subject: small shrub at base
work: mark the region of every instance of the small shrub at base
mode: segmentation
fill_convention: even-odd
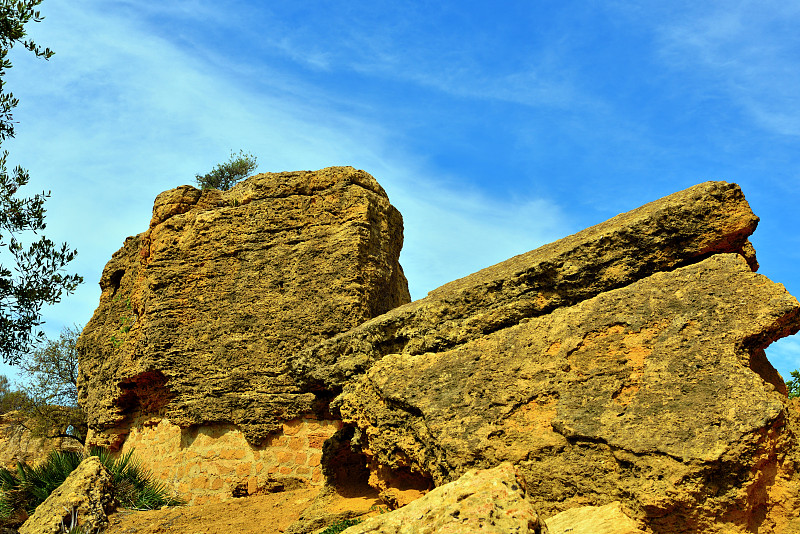
[[[362,519],[345,519],[334,523],[328,527],[323,531],[319,534],[338,534],[342,532],[351,526],[357,525],[363,521]]]

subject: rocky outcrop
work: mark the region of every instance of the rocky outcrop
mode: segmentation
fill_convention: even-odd
[[[785,429],[787,416],[779,378],[763,357],[763,346],[799,323],[800,306],[783,288],[752,272],[740,256],[726,253],[668,273],[657,274],[628,286],[439,353],[386,355],[363,376],[348,386],[337,402],[344,420],[364,430],[372,465],[422,473],[439,485],[474,467],[489,467],[505,460],[519,464],[531,488],[531,497],[544,515],[555,513],[565,506],[621,499],[655,527],[662,521],[668,521],[658,532],[712,532],[717,513],[738,514],[767,506],[769,498],[761,487],[765,464],[778,471],[791,443]]]
[[[779,285],[756,273],[758,265],[749,238],[758,222],[738,186],[722,182],[703,183],[443,286],[411,304],[399,264],[401,220],[378,184],[368,174],[345,167],[314,172],[258,175],[226,192],[178,188],[157,197],[149,231],[129,239],[103,271],[101,305],[81,337],[80,397],[90,419],[90,442],[117,445],[135,424],[129,442],[141,443],[153,458],[173,450],[178,471],[167,476],[180,485],[203,485],[202,474],[185,468],[202,451],[204,461],[240,462],[223,467],[247,480],[215,480],[202,491],[257,486],[259,472],[325,476],[333,489],[348,481],[375,486],[386,503],[403,509],[355,527],[360,532],[404,532],[407,528],[465,532],[469,525],[526,516],[516,531],[546,532],[533,508],[563,532],[616,532],[740,534],[747,532],[796,533],[800,500],[800,415],[763,351],[772,341],[800,330],[800,304]],[[492,490],[464,490],[448,484],[478,479],[502,463]],[[219,445],[239,442],[241,430],[251,449],[237,452]],[[527,508],[496,503],[524,498],[522,479],[527,482]]]
[[[19,534],[58,534],[79,526],[84,534],[96,534],[103,531],[108,524],[107,513],[111,512],[114,506],[114,500],[111,494],[111,476],[97,457],[91,456],[84,459],[59,488],[53,491],[45,501],[37,507],[34,513],[19,529]]]
[[[309,388],[343,391],[332,405],[355,431],[350,447],[360,448],[370,465],[371,482],[389,497],[400,482],[422,488],[446,484],[473,468],[489,468],[507,460],[518,466],[529,484],[531,501],[545,518],[577,506],[602,506],[618,500],[651,533],[746,532],[769,527],[771,532],[789,532],[782,524],[800,504],[795,487],[796,426],[788,409],[784,383],[763,354],[767,344],[800,330],[800,305],[783,287],[756,273],[755,254],[747,239],[757,222],[737,185],[709,181],[437,289],[426,298],[404,306],[304,351],[292,364]]]
[[[367,173],[344,166],[315,171],[255,175],[225,192],[183,186],[158,195],[148,231],[127,240],[105,267],[100,282],[101,302],[78,342],[80,357],[79,398],[89,417],[90,443],[118,446],[135,420],[166,418],[182,427],[218,422],[238,425],[252,445],[260,443],[285,421],[324,410],[329,398],[302,388],[287,371],[287,362],[309,344],[321,341],[409,301],[408,287],[397,259],[402,245],[402,219],[378,183]]]
[[[409,534],[425,532],[443,534],[495,533],[548,534],[547,528],[540,520],[536,512],[526,499],[524,482],[513,465],[506,463],[492,469],[468,471],[456,481],[440,486],[424,496],[402,508],[386,514],[375,516],[345,530],[346,534]]]

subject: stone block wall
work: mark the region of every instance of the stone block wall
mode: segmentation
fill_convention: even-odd
[[[321,420],[308,416],[291,420],[283,424],[282,430],[268,438],[261,447],[250,446],[241,431],[233,424],[211,424],[182,429],[167,419],[140,421],[133,426],[121,450],[124,453],[132,449],[146,468],[150,469],[158,480],[164,482],[189,504],[202,504],[230,499],[235,491],[246,494],[254,494],[271,480],[291,477],[313,485],[322,485],[324,481],[321,468],[322,444],[341,428],[341,421]]]

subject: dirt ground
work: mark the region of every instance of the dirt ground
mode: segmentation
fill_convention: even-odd
[[[173,507],[152,511],[135,511],[121,510],[109,516],[109,527],[105,534],[159,534],[163,533],[188,534],[281,534],[308,509],[311,513],[307,512],[304,517],[340,514],[346,512],[368,515],[377,514],[376,507],[381,504],[374,492],[323,492],[317,487],[239,498],[220,503],[194,506]]]

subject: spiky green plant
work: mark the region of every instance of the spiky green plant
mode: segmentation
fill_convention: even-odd
[[[32,467],[23,462],[18,463],[16,472],[0,467],[0,522],[13,525],[16,517],[24,517],[26,513],[31,514],[54,490],[60,486],[85,457],[82,453],[53,451],[44,462]],[[106,449],[96,448],[91,450],[91,456],[97,456],[110,473],[112,481],[112,494],[123,507],[142,509],[152,509],[167,505],[183,504],[180,500],[172,496],[165,485],[155,480],[150,472],[141,466],[140,462],[135,458],[132,450],[116,457],[109,453]]]
[[[30,514],[48,497],[50,493],[60,486],[70,473],[75,469],[82,459],[78,453],[53,451],[44,462],[32,467],[23,462],[18,462],[16,470],[0,469],[0,489],[2,493],[0,497],[0,518],[9,519],[16,515],[23,515],[21,511]]]
[[[171,496],[167,487],[155,479],[150,471],[143,467],[140,462],[134,455],[133,449],[114,458],[107,449],[99,448],[92,448],[91,454],[98,457],[111,474],[115,496],[123,507],[148,510],[165,506],[182,504],[182,501]]]

